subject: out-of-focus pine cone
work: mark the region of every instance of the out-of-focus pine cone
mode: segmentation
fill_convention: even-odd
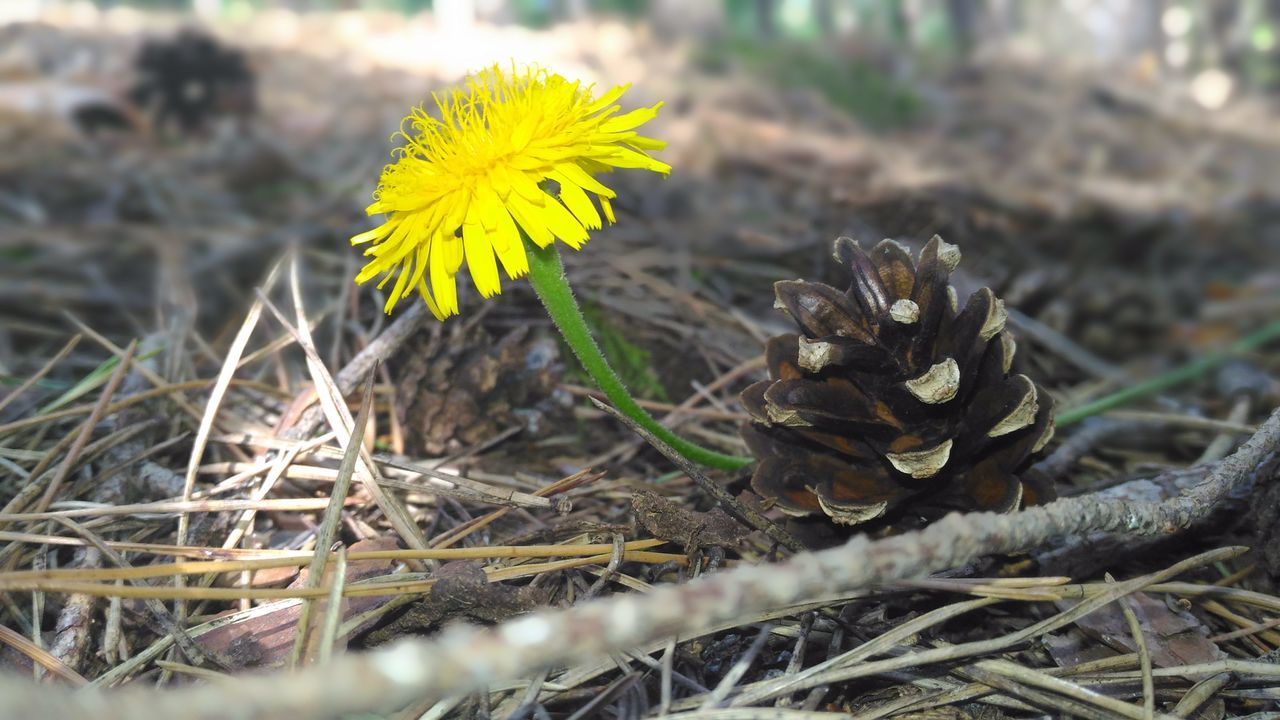
[[[396,410],[406,431],[406,450],[412,454],[442,455],[460,452],[491,440],[514,426],[524,426],[526,436],[536,436],[560,425],[570,411],[553,396],[564,372],[555,341],[548,338],[531,338],[525,325],[494,338],[482,327],[456,323],[446,330],[449,336],[436,343],[424,334],[412,339],[398,357],[403,358],[396,395]]]
[[[153,114],[155,124],[160,127],[174,122],[184,133],[200,130],[214,117],[222,115],[246,117],[256,110],[255,78],[243,53],[224,46],[208,35],[186,29],[170,40],[152,40],[144,44],[135,61],[138,80],[129,93],[133,101]]]
[[[742,393],[742,402],[754,420],[743,427],[742,435],[759,462],[751,479],[754,490],[790,516],[826,515],[839,524],[853,525],[914,512],[927,518],[952,509],[979,509],[1003,512],[1052,499],[1053,489],[1025,484],[1016,475],[1053,436],[1052,398],[1026,376],[1009,374],[1015,346],[1005,327],[1004,304],[986,287],[972,294],[962,311],[948,277],[960,260],[959,250],[936,236],[921,251],[918,266],[900,244],[886,239],[868,253],[851,240],[843,237],[835,242],[835,257],[853,276],[847,292],[817,282],[787,281],[775,283],[776,306],[791,315],[802,332],[771,338],[766,349],[771,380],[753,384]]]
[[[1003,296],[1040,322],[1072,339],[1093,353],[1107,360],[1120,361],[1153,352],[1175,339],[1174,330],[1180,319],[1195,315],[1201,299],[1197,294],[1200,286],[1196,279],[1165,276],[1163,281],[1153,281],[1150,276],[1123,264],[1110,263],[1086,267],[1069,267],[1065,265],[1047,265],[1030,272],[1021,272],[1001,290]]]

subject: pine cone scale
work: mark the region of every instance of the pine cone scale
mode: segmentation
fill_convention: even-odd
[[[864,323],[859,322],[860,314],[855,306],[846,295],[829,286],[801,281],[781,281],[775,284],[776,305],[792,316],[808,337],[814,338],[831,336],[851,338],[869,345],[874,343],[874,339]]]
[[[999,468],[997,463],[989,461],[975,466],[963,480],[963,494],[974,501],[974,510],[984,510],[1003,513],[1017,509],[1023,499],[1023,485],[1017,478]]]

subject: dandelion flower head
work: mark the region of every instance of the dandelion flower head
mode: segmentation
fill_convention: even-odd
[[[512,280],[527,274],[529,266],[520,230],[543,249],[558,240],[577,250],[604,221],[590,195],[594,195],[608,223],[616,220],[610,201],[617,194],[595,177],[614,168],[641,168],[667,175],[671,166],[649,157],[648,151],[661,149],[666,143],[637,134],[636,129],[655,116],[662,103],[620,114],[616,103],[628,86],[616,87],[596,97],[591,87],[539,68],[506,71],[496,65],[469,77],[463,87],[434,98],[439,117],[432,117],[422,106],[413,110],[402,125],[403,146],[392,152],[395,160],[384,168],[368,214],[385,214],[385,223],[350,239],[353,244],[370,243],[364,254],[370,259],[355,279],[359,284],[381,275],[380,288],[395,280],[385,305],[386,313],[416,290],[439,320],[459,312],[455,277],[465,262],[480,293],[486,298],[501,292],[498,263]]]

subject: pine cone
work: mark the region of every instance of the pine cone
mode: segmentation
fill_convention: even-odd
[[[412,454],[442,455],[460,452],[489,441],[511,427],[523,424],[526,438],[563,426],[568,410],[553,397],[563,370],[554,340],[529,337],[528,327],[521,325],[497,338],[482,326],[456,323],[448,325],[444,342],[433,342],[425,333],[412,339],[396,358],[403,361],[397,372],[396,411],[406,432],[406,449]]]
[[[886,239],[868,253],[847,237],[835,241],[835,257],[854,277],[847,293],[821,283],[786,281],[775,283],[776,306],[790,314],[803,332],[771,338],[766,349],[771,380],[753,384],[742,393],[742,402],[754,420],[742,428],[742,435],[759,462],[751,479],[754,490],[790,516],[825,514],[838,523],[852,525],[882,518],[887,522],[909,510],[931,519],[951,509],[1006,511],[1052,499],[1052,488],[1029,486],[1015,476],[1053,435],[1052,398],[1024,375],[1009,375],[1015,344],[1005,327],[1005,308],[987,287],[972,294],[961,312],[948,278],[960,260],[959,250],[935,236],[921,252],[918,267],[901,244]]]
[[[134,61],[139,78],[129,94],[133,101],[153,113],[156,126],[163,127],[172,121],[184,132],[194,132],[202,129],[211,118],[221,115],[248,116],[256,109],[255,79],[244,54],[237,50],[223,46],[211,37],[191,30],[183,30],[171,40],[155,40],[146,42]]]

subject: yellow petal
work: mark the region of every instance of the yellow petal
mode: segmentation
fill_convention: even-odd
[[[494,171],[504,174],[507,180],[518,194],[522,198],[536,205],[540,205],[544,200],[544,195],[535,180],[526,173],[501,167],[497,167]]]
[[[493,189],[499,197],[501,201],[505,201],[511,195],[512,191],[511,185],[506,179],[506,174],[499,172],[497,168],[492,168],[480,183]]]
[[[356,235],[351,238],[350,242],[353,246],[372,241],[379,240],[387,235],[395,229],[401,222],[401,217],[394,216],[382,224],[375,228]]]
[[[411,275],[411,269],[407,266],[402,266],[394,288],[388,296],[384,305],[384,313],[390,314],[396,304],[401,298],[405,288]]]
[[[364,250],[364,254],[378,257],[384,255],[388,250],[401,242],[405,235],[406,227],[406,223],[402,221],[398,221],[395,225],[390,228],[390,232]]]
[[[600,125],[601,132],[619,132],[633,129],[653,119],[664,103],[660,102],[650,108],[639,108],[607,120]]]
[[[417,243],[424,239],[420,234],[424,219],[424,213],[414,213],[399,225],[388,238],[367,250],[365,254],[377,257],[380,262],[389,264],[399,262],[415,249]]]
[[[488,240],[483,226],[477,222],[469,222],[463,224],[463,237],[467,264],[477,289],[483,297],[488,298],[502,292],[493,247]]]
[[[428,307],[430,311],[437,320],[442,321],[447,318],[441,313],[438,306],[430,294],[425,282],[419,281],[417,288],[420,295]]]
[[[444,209],[441,231],[447,234],[452,234],[462,225],[472,202],[472,194],[464,189],[451,194],[440,201],[436,206]]]
[[[487,186],[479,186],[476,191],[475,208],[479,216],[480,221],[487,231],[491,233],[497,229],[503,222],[503,216],[509,221],[510,217],[494,190]],[[494,240],[495,246],[498,245],[499,240]]]
[[[459,271],[464,258],[464,247],[462,238],[452,234],[442,234],[437,236],[438,249],[443,253],[444,268],[452,276]]]
[[[629,145],[639,150],[651,151],[662,150],[667,146],[667,142],[643,136],[636,135],[629,138],[624,142]]]
[[[519,151],[523,150],[532,138],[535,129],[534,124],[530,119],[522,118],[522,121],[518,122],[512,132],[510,142],[512,149]]]
[[[578,164],[574,163],[563,163],[555,166],[555,172],[563,175],[565,180],[602,197],[612,198],[616,196],[615,192],[598,181]]]
[[[600,159],[604,162],[615,167],[628,168],[646,169],[665,174],[670,172],[670,166],[647,156],[639,152],[622,147],[616,147],[612,154]]]
[[[513,217],[520,227],[531,240],[540,247],[545,248],[554,242],[554,236],[537,212],[539,208],[514,195],[509,200],[507,207]]]
[[[454,276],[446,270],[446,253],[443,248],[437,245],[430,254],[430,266],[431,286],[440,315],[446,317],[457,314],[458,310],[456,282]]]
[[[574,249],[578,249],[588,240],[589,236],[586,230],[567,208],[548,194],[547,200],[539,210],[540,216],[552,233]]]
[[[505,208],[498,208],[501,215],[497,227],[489,234],[493,241],[493,246],[504,269],[510,279],[517,279],[528,273],[529,267],[525,246],[515,222]]]
[[[620,98],[629,88],[629,84],[614,87],[585,108],[586,114],[594,114],[604,109]]]
[[[417,287],[422,284],[424,275],[428,267],[429,263],[431,244],[429,239],[419,244],[415,256],[415,265],[413,273],[409,283],[410,288]],[[405,292],[411,292],[411,289]]]
[[[563,180],[560,184],[560,198],[581,223],[588,229],[600,229],[602,225],[602,219],[588,195],[579,186]]]
[[[512,169],[517,171],[526,173],[536,171],[550,164],[549,159],[543,153],[532,153],[527,151],[511,158],[508,162],[508,166]]]
[[[363,284],[371,279],[375,276],[385,271],[387,264],[375,258],[365,264],[354,280],[358,284]]]
[[[409,247],[417,253],[412,256],[404,255],[404,259],[396,261],[402,264],[401,276],[396,280],[396,287],[388,297],[386,310],[389,315],[391,308],[406,297],[421,280],[430,248],[430,237],[420,237],[420,241]],[[411,235],[420,231],[422,224],[422,212],[404,221],[404,232]]]

